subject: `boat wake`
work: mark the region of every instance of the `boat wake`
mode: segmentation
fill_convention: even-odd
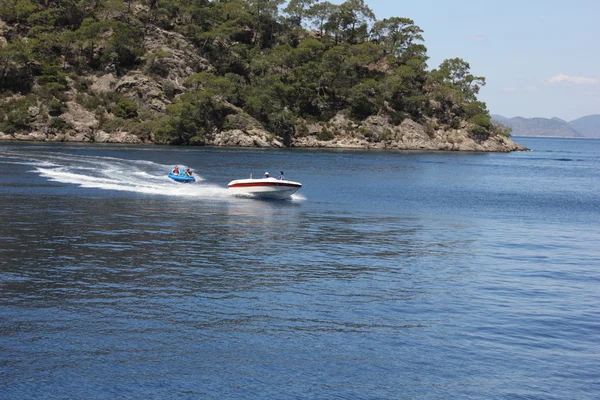
[[[306,197],[300,194],[296,193],[291,196],[291,200],[296,201],[305,201],[306,199]]]
[[[193,184],[181,184],[169,179],[167,175],[172,165],[167,165],[145,160],[133,160],[111,157],[78,155],[50,152],[12,152],[8,150],[0,153],[0,163],[28,165],[34,168],[28,172],[36,173],[49,181],[75,185],[85,188],[94,188],[108,190],[133,192],[158,195],[215,198],[231,198],[226,188],[205,182],[201,175],[195,174],[197,182]]]

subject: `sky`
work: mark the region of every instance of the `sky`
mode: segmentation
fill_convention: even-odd
[[[378,20],[391,17],[404,17],[412,19],[423,31],[429,58],[428,64],[431,69],[436,68],[445,59],[459,57],[468,62],[474,75],[486,77],[486,86],[480,91],[479,99],[486,102],[491,113],[511,117],[556,117],[569,121],[587,115],[600,113],[600,0],[407,0],[365,0],[366,4],[373,10]]]

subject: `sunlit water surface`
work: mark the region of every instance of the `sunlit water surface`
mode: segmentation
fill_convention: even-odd
[[[516,138],[534,152],[504,154],[428,153],[190,148],[56,144],[0,144],[0,399],[338,399],[600,399],[600,141]],[[231,197],[226,188],[230,180],[286,171],[286,178],[303,183],[303,188],[289,201],[264,201]],[[191,166],[200,182],[193,185],[176,184],[165,176],[174,164]]]

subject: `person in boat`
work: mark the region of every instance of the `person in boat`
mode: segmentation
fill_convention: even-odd
[[[193,174],[193,172],[188,166],[185,171],[185,175],[191,177]]]
[[[280,171],[279,180],[284,180],[284,172],[282,171]]]
[[[179,167],[176,165],[173,169],[172,173],[175,175],[179,175],[180,174]]]
[[[264,175],[265,179],[270,177],[269,173],[267,172],[266,171]]]

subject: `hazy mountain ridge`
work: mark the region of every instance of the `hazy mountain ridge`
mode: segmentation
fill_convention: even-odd
[[[527,118],[519,117],[509,118],[499,115],[492,115],[492,119],[501,123],[512,129],[512,135],[517,136],[533,136],[554,137],[593,138],[600,138],[600,115],[597,114],[584,117],[568,122],[559,118]]]
[[[593,115],[585,116],[569,122],[569,125],[584,136],[591,138],[600,138],[600,114],[595,114]]]

